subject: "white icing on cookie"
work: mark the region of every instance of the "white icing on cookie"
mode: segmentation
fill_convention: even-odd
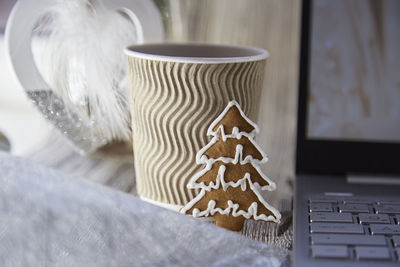
[[[241,144],[236,146],[236,152],[234,158],[224,157],[220,157],[216,159],[211,158],[209,159],[204,154],[209,148],[219,141],[219,136],[217,135],[212,138],[210,142],[196,153],[196,164],[206,164],[209,162],[222,161],[225,163],[231,163],[238,164],[236,163],[245,164],[251,162],[255,162],[259,164],[261,163],[265,163],[269,160],[267,156],[262,150],[258,144],[254,142],[252,137],[246,133],[239,133],[237,134],[227,135],[224,137],[231,138],[235,138],[239,140],[245,135],[255,148],[260,152],[262,156],[262,160],[255,159],[250,155],[246,156],[243,160],[243,148]]]
[[[278,210],[277,210],[266,202],[258,191],[255,186],[249,183],[251,189],[257,197],[260,202],[273,214],[268,216],[264,214],[257,214],[258,210],[258,202],[252,202],[247,211],[239,209],[239,204],[233,202],[232,200],[227,200],[228,207],[224,209],[220,208],[216,208],[216,201],[211,199],[208,203],[207,209],[201,211],[197,208],[193,209],[192,213],[193,217],[198,217],[214,215],[217,212],[223,215],[231,215],[235,217],[243,216],[247,219],[252,217],[256,220],[273,221],[279,224],[281,216]],[[198,195],[191,201],[181,209],[181,213],[185,213],[189,210],[200,200],[205,196],[207,190],[202,189]],[[238,185],[233,187],[242,186],[238,184]]]
[[[251,217],[257,220],[273,221],[279,223],[281,216],[278,210],[273,207],[266,202],[257,189],[272,191],[276,189],[276,185],[269,178],[265,176],[256,164],[267,162],[268,158],[258,144],[253,141],[254,134],[259,132],[259,127],[246,116],[236,101],[231,101],[221,114],[212,122],[207,131],[207,135],[212,135],[213,137],[208,144],[196,153],[196,164],[206,164],[206,167],[200,172],[194,175],[190,180],[187,186],[189,188],[201,188],[201,192],[181,209],[181,213],[185,213],[189,210],[200,200],[205,196],[206,192],[219,189],[221,186],[224,191],[229,187],[241,187],[242,191],[246,191],[247,187],[247,180],[251,190],[257,197],[261,204],[265,206],[273,215],[258,214],[258,202],[251,203],[247,210],[240,210],[238,204],[231,200],[227,200],[228,207],[224,209],[220,208],[216,208],[216,200],[209,200],[206,210],[201,211],[197,208],[193,209],[192,214],[194,217],[211,216],[218,212],[224,215],[231,215],[235,217],[244,216],[247,220]],[[196,183],[198,179],[211,169],[213,165],[217,161],[221,161],[225,163],[239,164],[243,165],[249,163],[254,167],[261,176],[269,185],[261,187],[257,182],[252,183],[250,174],[246,172],[244,176],[235,182],[226,182],[224,177],[226,166],[222,165],[219,168],[215,183],[212,180],[207,186],[204,182]],[[230,138],[235,138],[239,140],[246,136],[251,143],[262,155],[262,160],[256,159],[249,155],[243,158],[243,147],[240,143],[236,147],[234,158],[227,157],[209,158],[204,154],[210,147],[220,140],[220,135],[224,143]],[[220,125],[216,131],[212,130],[224,117],[228,111],[235,104],[242,117],[255,128],[251,133],[239,132],[239,127],[232,127],[232,134],[226,134],[223,125]]]
[[[187,185],[187,188],[192,189],[203,189],[207,191],[211,191],[211,189],[219,189],[221,185],[225,192],[229,186],[237,187],[239,184],[244,192],[246,188],[246,179],[250,184],[254,184],[258,189],[272,191],[276,189],[275,183],[268,178],[268,177],[264,175],[260,168],[252,163],[251,164],[257,171],[260,175],[269,185],[262,186],[257,183],[259,182],[252,182],[250,174],[246,172],[242,178],[235,182],[231,181],[232,182],[225,182],[225,174],[226,166],[222,165],[219,168],[215,183],[212,181],[207,185],[203,182],[197,183],[199,182],[195,182],[206,173],[212,169],[213,163],[208,163],[204,169],[193,176]]]
[[[260,131],[258,127],[254,122],[250,120],[242,110],[239,104],[235,100],[231,100],[221,114],[211,123],[207,131],[207,136],[216,136],[218,135],[218,131],[220,131],[225,142],[226,139],[223,125],[220,125],[216,131],[213,131],[213,129],[225,116],[229,110],[232,106],[236,106],[238,109],[241,115],[254,129],[251,133],[247,133],[250,135],[253,136]],[[237,134],[239,133],[237,127],[233,127],[236,128]],[[234,128],[233,131],[231,132],[234,132]]]

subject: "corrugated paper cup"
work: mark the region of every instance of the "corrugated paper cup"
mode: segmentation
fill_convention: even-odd
[[[237,46],[186,44],[148,44],[127,47],[125,51],[128,57],[128,68],[131,92],[130,106],[132,117],[133,143],[137,189],[139,196],[145,200],[164,206],[177,209],[195,197],[196,192],[186,187],[187,183],[194,174],[203,168],[195,163],[195,154],[209,142],[206,132],[209,125],[223,110],[230,100],[236,100],[251,120],[256,121],[258,112],[265,64],[268,52],[260,48]]]

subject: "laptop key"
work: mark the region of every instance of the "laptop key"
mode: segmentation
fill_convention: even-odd
[[[370,204],[374,202],[370,200],[372,199],[368,199],[354,198],[348,198],[350,199],[345,199],[342,201],[346,204]]]
[[[358,260],[391,260],[391,256],[387,247],[355,247],[356,256]]]
[[[389,216],[386,214],[359,214],[359,217],[360,223],[364,224],[365,223],[378,223],[389,224],[390,222]]]
[[[316,258],[348,258],[349,254],[348,250],[346,246],[337,246],[317,245],[313,245],[312,248],[312,256]]]
[[[400,201],[396,200],[384,200],[376,202],[381,205],[387,205],[385,204],[392,205],[400,205]]]
[[[374,207],[376,211],[376,213],[381,214],[381,213],[386,214],[400,214],[400,206],[394,205],[375,205]]]
[[[396,215],[395,217],[398,225],[399,223],[400,225],[400,215]]]
[[[310,215],[310,222],[335,222],[352,223],[353,221],[352,215],[349,213],[340,213],[320,212],[312,212]]]
[[[371,233],[374,235],[400,235],[400,225],[394,225],[376,224],[372,224],[370,225]]]
[[[337,199],[335,198],[320,196],[322,197],[314,197],[309,199],[309,202],[312,203],[337,203]]]
[[[400,247],[400,236],[393,236],[393,242],[395,247]]]
[[[310,211],[313,212],[319,212],[324,211],[326,212],[333,211],[333,208],[331,203],[310,203]]]
[[[369,209],[367,204],[348,203],[347,203],[343,204],[340,204],[339,207],[340,212],[351,212],[368,213],[369,211]]]
[[[310,232],[313,233],[338,233],[338,234],[342,233],[363,234],[364,232],[363,226],[358,224],[335,223],[334,223],[310,223]]]
[[[311,240],[312,244],[336,245],[356,245],[377,246],[386,246],[386,241],[384,236],[362,235],[337,234],[311,234]]]

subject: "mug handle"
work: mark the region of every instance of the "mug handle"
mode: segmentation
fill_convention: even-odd
[[[37,90],[45,90],[50,88],[40,73],[34,61],[31,46],[32,31],[41,16],[47,12],[47,7],[53,4],[55,0],[19,0],[15,5],[12,10],[8,19],[5,34],[7,51],[15,73],[23,88],[28,91]],[[129,17],[136,27],[138,43],[149,42],[161,42],[164,38],[164,34],[161,16],[160,12],[152,1],[136,0],[102,0],[101,3],[106,8],[121,12]]]

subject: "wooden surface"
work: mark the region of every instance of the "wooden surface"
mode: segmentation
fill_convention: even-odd
[[[170,1],[159,1],[162,6],[167,33],[167,41],[176,42],[182,41],[222,43],[227,44],[249,45],[267,49],[271,55],[267,62],[258,123],[260,127],[260,133],[257,137],[257,141],[269,157],[269,162],[263,166],[265,173],[277,183],[278,190],[265,196],[267,200],[278,199],[292,193],[291,185],[294,175],[294,161],[297,103],[298,56],[299,44],[300,0],[205,0],[201,1],[193,0],[182,1],[172,0]]]

